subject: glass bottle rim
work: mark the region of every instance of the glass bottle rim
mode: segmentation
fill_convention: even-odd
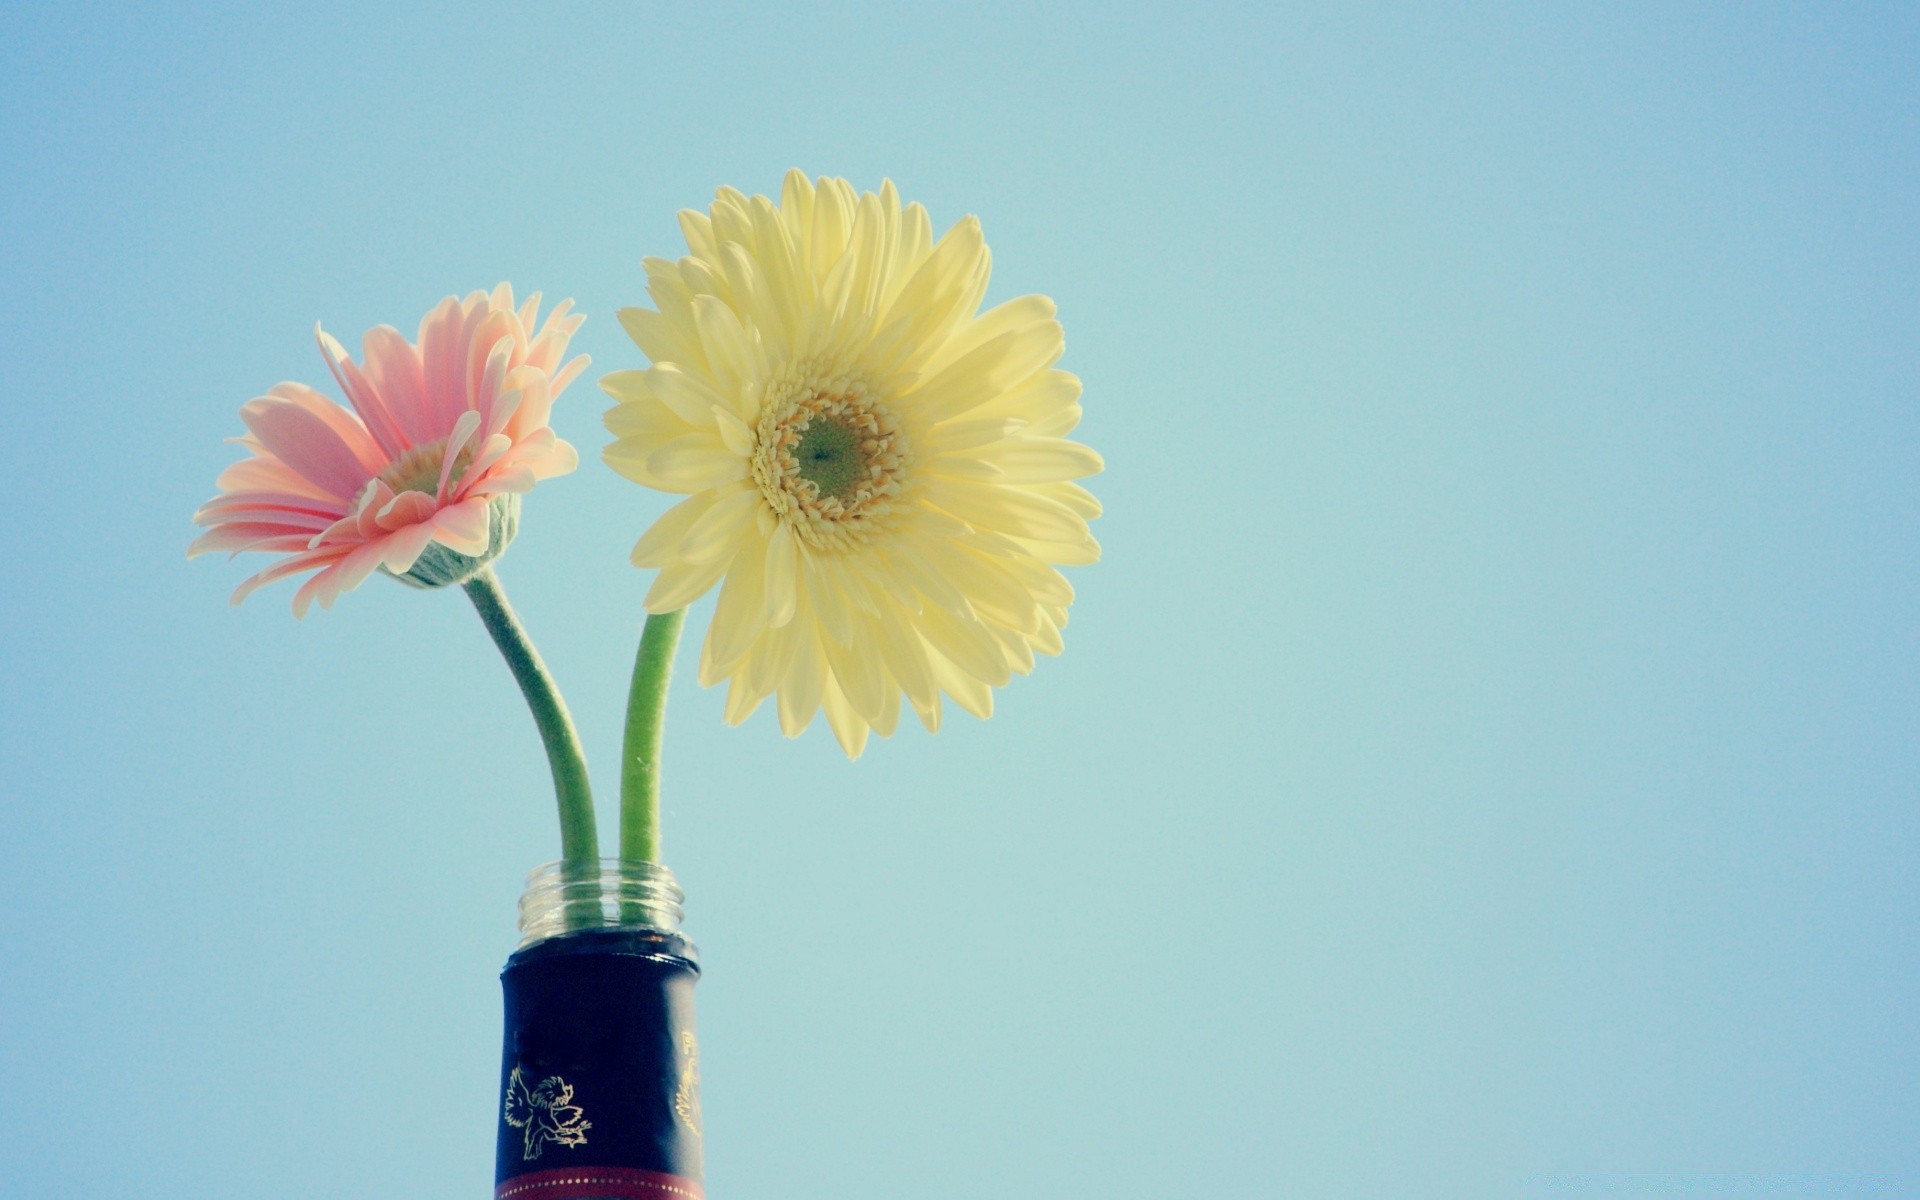
[[[684,892],[672,871],[663,864],[605,856],[588,865],[561,860],[542,864],[529,872],[519,903],[520,950],[562,934],[599,930],[655,930],[678,932],[683,915]]]

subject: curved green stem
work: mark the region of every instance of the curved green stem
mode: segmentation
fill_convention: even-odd
[[[594,864],[598,856],[597,832],[589,778],[580,742],[560,691],[511,608],[490,565],[482,569],[462,584],[504,658],[529,705],[549,760],[558,803],[563,860],[579,864]]]
[[[674,658],[685,615],[685,609],[666,614],[649,615],[644,627],[631,680],[623,747],[620,855],[625,860],[659,862],[660,844],[659,786],[665,705]]]

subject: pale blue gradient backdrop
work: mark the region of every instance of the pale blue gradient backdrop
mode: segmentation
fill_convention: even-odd
[[[945,225],[977,212],[997,257],[991,300],[1041,290],[1058,299],[1103,475],[1105,562],[1081,571],[1067,652],[1000,693],[994,720],[903,731],[849,766],[821,727],[788,744],[765,712],[737,731],[683,669],[670,715],[668,845],[709,970],[700,992],[711,1189],[720,1200],[1577,1195],[1703,1194],[1763,1175],[1844,1195],[1920,1194],[1920,640],[1920,16],[1911,5],[1022,7],[612,5],[91,8],[7,4],[0,41],[0,351],[10,467],[0,566],[0,1193],[25,1197],[481,1197],[490,1185],[500,968],[522,873],[555,853],[550,794],[529,719],[463,598],[372,582],[299,625],[283,585],[229,610],[243,567],[182,557],[245,400],[284,378],[330,387],[310,336],[316,318],[345,339],[497,279],[578,299],[596,372],[642,365],[612,314],[643,299],[640,257],[681,251],[673,214],[724,184],[771,192],[790,165],[875,187],[887,175]],[[502,575],[578,713],[606,805],[645,577],[625,551],[665,504],[600,466],[602,396],[586,382],[555,413],[586,465],[537,491]]]

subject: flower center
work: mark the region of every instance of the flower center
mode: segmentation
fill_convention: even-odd
[[[844,546],[869,536],[899,494],[908,462],[907,447],[890,411],[869,394],[864,382],[802,364],[774,382],[765,396],[751,465],[754,477],[773,512],[816,550]]]
[[[798,444],[791,450],[799,477],[816,488],[820,495],[843,500],[851,496],[859,483],[868,477],[867,456],[862,450],[860,432],[844,419],[831,416],[816,416],[799,430]]]
[[[446,443],[444,438],[412,448],[376,476],[396,494],[411,490],[433,495],[437,492]],[[456,483],[473,457],[470,447],[457,457],[449,479],[450,484]]]

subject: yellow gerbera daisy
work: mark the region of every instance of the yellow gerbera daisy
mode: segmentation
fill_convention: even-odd
[[[1065,345],[1050,299],[1024,296],[979,313],[991,263],[976,217],[961,219],[936,244],[923,206],[902,204],[892,183],[859,196],[843,178],[814,182],[792,171],[778,203],[723,187],[708,213],[681,212],[688,257],[645,260],[655,310],[624,309],[620,320],[654,366],[607,375],[608,464],[641,484],[688,495],[639,538],[632,561],[660,571],[644,602],[651,613],[677,611],[724,580],[699,665],[702,685],[729,680],[726,720],[737,725],[776,691],[782,729],[795,737],[822,706],[843,749],[857,758],[870,730],[891,734],[903,693],[930,731],[939,728],[942,692],[980,718],[991,715],[993,687],[1031,669],[1034,653],[1058,654],[1073,590],[1055,565],[1094,563],[1100,551],[1086,524],[1101,511],[1094,497],[1072,481],[1103,469],[1097,453],[1064,437],[1081,418],[1079,378],[1053,367]]]

